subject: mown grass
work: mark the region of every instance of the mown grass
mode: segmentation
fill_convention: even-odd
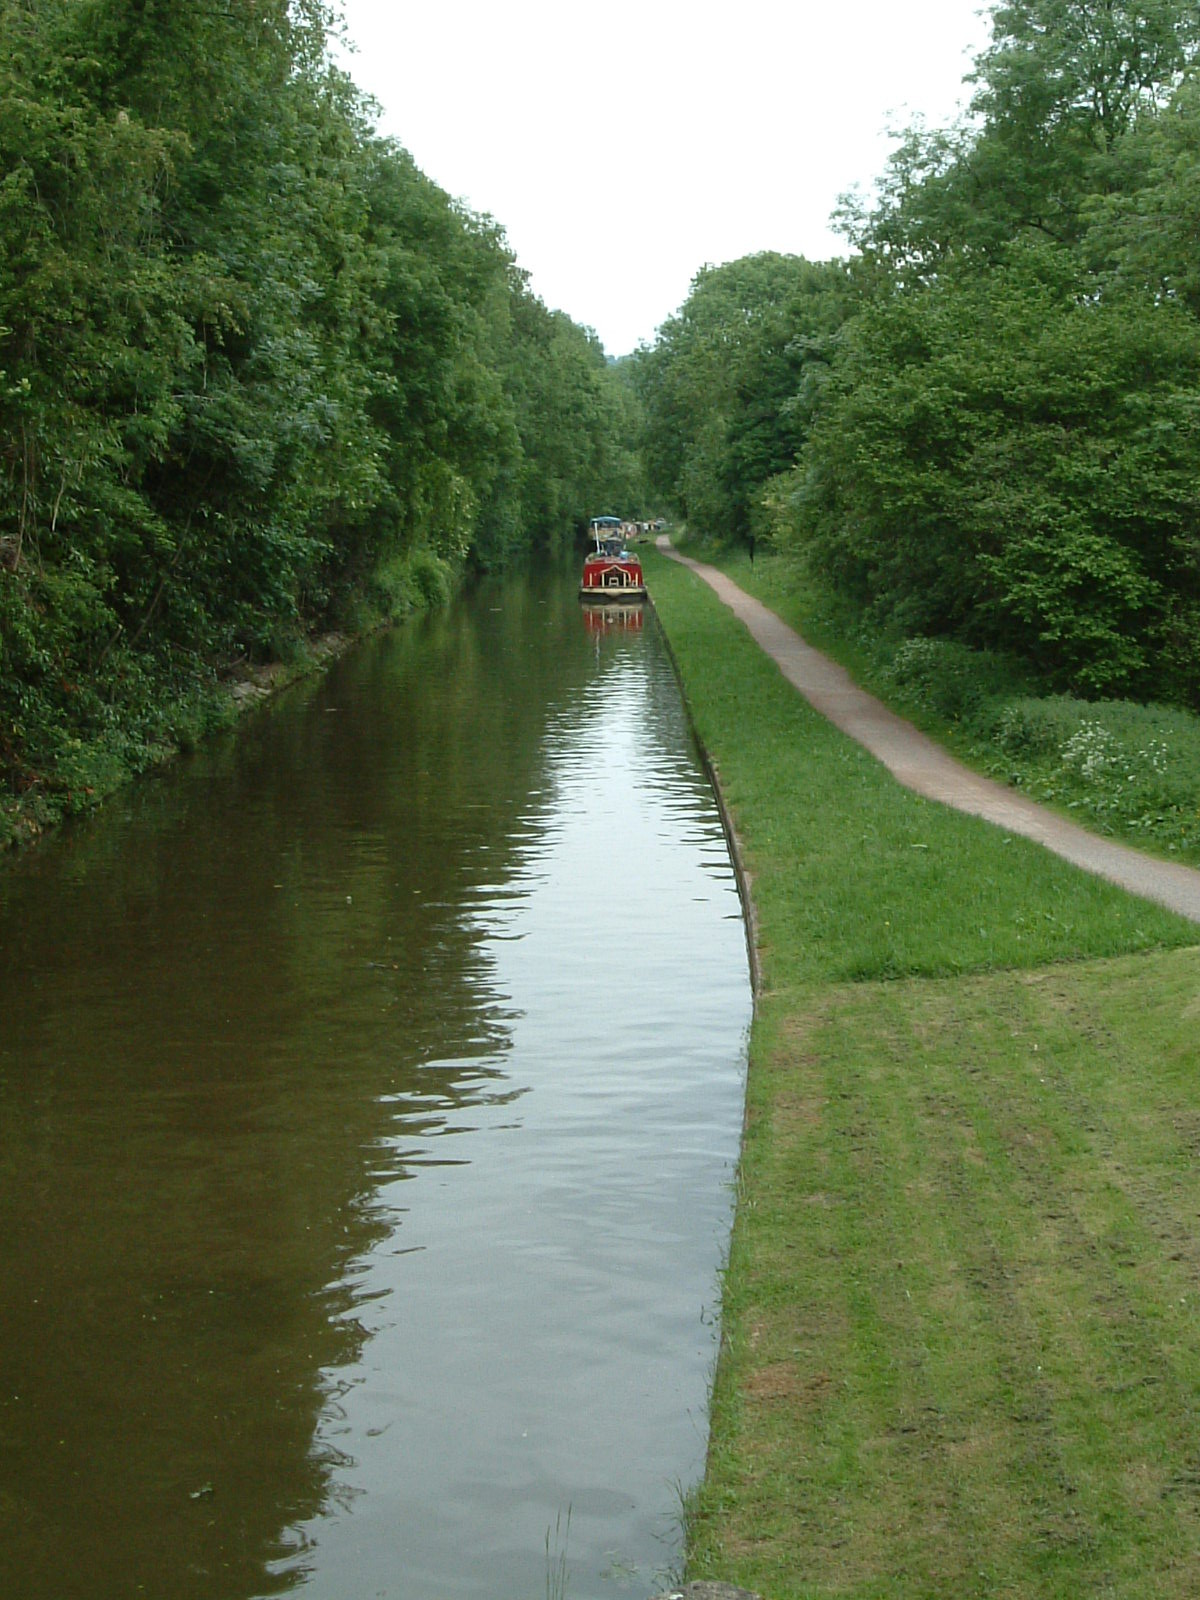
[[[810,643],[837,658],[860,682],[977,767],[1097,830],[1169,857],[1200,864],[1200,716],[1178,708],[1045,694],[1015,659],[942,640],[907,638],[873,627],[792,564],[768,555],[751,563],[744,551],[716,551],[698,544],[688,552],[719,566],[799,630]]]
[[[724,1297],[722,1354],[714,1400],[709,1468],[689,1526],[689,1572],[726,1577],[776,1600],[829,1595],[914,1600],[941,1597],[1193,1596],[1200,1563],[1200,1247],[1194,1221],[1200,1209],[1200,1113],[1194,1040],[1200,1021],[1200,962],[1194,949],[1031,972],[844,986],[772,997],[756,1028],[738,1214]]]
[[[651,585],[699,731],[717,767],[753,879],[765,978],[753,1032],[737,1213],[724,1289],[722,1350],[714,1390],[708,1471],[688,1515],[688,1575],[725,1577],[776,1600],[833,1595],[875,1600],[962,1596],[1191,1595],[1200,1566],[1200,1082],[1200,952],[1196,927],[1093,881],[1025,842],[910,797],[808,710],[722,606],[691,574],[653,560]]]
[[[812,711],[753,641],[695,576],[653,551],[647,555],[655,603],[683,672],[686,693],[700,736],[717,764],[724,792],[739,821],[760,918],[764,980],[768,986],[957,973],[1122,953],[1196,940],[1192,925],[1048,855],[1041,847],[903,790],[871,756]]]

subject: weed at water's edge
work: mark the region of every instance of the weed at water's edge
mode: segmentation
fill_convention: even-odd
[[[567,1563],[567,1551],[570,1529],[572,1507],[568,1504],[564,1523],[561,1510],[557,1513],[552,1542],[551,1528],[547,1528],[545,1538],[546,1562],[546,1600],[565,1600],[569,1574]]]

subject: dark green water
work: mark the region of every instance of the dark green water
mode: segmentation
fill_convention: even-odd
[[[566,1600],[651,1594],[679,1556],[678,1493],[702,1468],[718,1270],[728,1226],[750,1005],[743,928],[726,847],[656,625],[589,633],[569,576],[486,586],[449,613],[375,639],[226,738],[117,800],[104,815],[0,870],[0,1594],[22,1600],[241,1600],[294,1590],[313,1600],[539,1597],[566,1567]]]

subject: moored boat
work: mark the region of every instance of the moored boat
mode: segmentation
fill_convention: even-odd
[[[594,602],[619,602],[626,603],[644,600],[647,593],[640,561],[625,547],[619,519],[612,517],[592,518],[590,531],[596,547],[585,557],[580,591],[581,599]]]

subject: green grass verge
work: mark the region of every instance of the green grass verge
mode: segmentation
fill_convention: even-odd
[[[753,880],[766,980],[753,1031],[737,1212],[724,1296],[707,1474],[688,1511],[688,1575],[724,1577],[778,1600],[815,1596],[869,1597],[1191,1595],[1200,1561],[1200,1232],[1199,952],[1196,927],[1090,879],[1033,846],[904,794],[877,765],[808,710],[720,603],[691,574],[651,557],[650,581],[698,729],[716,765]]]
[[[813,712],[700,580],[654,551],[646,554],[653,598],[681,667],[691,711],[739,824],[759,915],[765,985],[960,973],[1116,954],[1196,941],[1194,925],[1067,865],[1035,844],[915,795],[897,785],[875,759]]]
[[[1046,695],[1016,659],[967,648],[947,640],[908,638],[877,628],[789,561],[763,554],[752,564],[744,549],[717,551],[697,543],[688,553],[715,564],[798,629],[809,642],[839,660],[861,683],[978,769],[1012,785],[1091,828],[1170,858],[1200,863],[1200,716],[1175,707],[1117,701],[1090,702],[1063,695]]]
[[[1200,960],[1194,950],[971,978],[835,986],[766,1000],[756,1024],[736,1227],[724,1292],[723,1331],[707,1473],[688,1522],[689,1573],[725,1577],[777,1600],[834,1595],[862,1600],[982,1596],[1030,1600],[1193,1595],[1200,1564],[1200,1239],[1200,1112],[1194,1040],[1200,1024]]]

